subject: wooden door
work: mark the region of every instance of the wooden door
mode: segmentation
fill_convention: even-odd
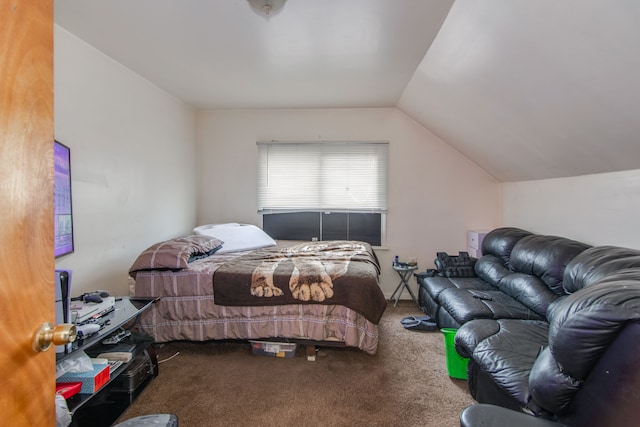
[[[54,323],[54,317],[53,191],[53,0],[0,0],[0,376],[2,383],[0,390],[0,410],[1,424],[9,426],[55,426],[55,349],[37,354],[32,348],[33,335],[39,325],[46,321]]]

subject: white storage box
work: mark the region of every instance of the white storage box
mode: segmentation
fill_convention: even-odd
[[[297,347],[297,344],[293,343],[285,343],[262,341],[248,340],[251,344],[252,348],[252,352],[257,355],[263,355],[275,357],[279,357],[294,358]]]

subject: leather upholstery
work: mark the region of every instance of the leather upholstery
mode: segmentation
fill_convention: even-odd
[[[522,238],[514,247],[509,262],[513,271],[540,278],[548,288],[558,295],[563,295],[562,283],[564,271],[568,263],[576,256],[590,247],[583,243],[557,236],[532,235]]]
[[[477,276],[493,287],[497,287],[502,279],[512,273],[505,262],[501,258],[490,253],[489,253],[477,260],[475,270]]]
[[[461,326],[455,338],[456,350],[463,356],[472,358],[469,364],[469,388],[478,402],[500,405],[541,417],[550,418],[571,426],[604,426],[637,425],[637,409],[640,405],[640,285],[640,250],[606,246],[587,248],[571,258],[571,247],[579,251],[580,245],[569,245],[557,254],[571,259],[563,270],[561,288],[564,293],[549,304],[544,321],[509,319],[480,319],[468,321]],[[489,418],[507,416],[502,412],[487,407],[483,409],[464,411],[460,425],[511,425],[485,423]],[[546,283],[554,283],[558,276],[557,270],[553,275],[537,275]],[[525,269],[520,260],[511,263],[514,268]],[[525,421],[516,425],[529,426]],[[518,255],[515,247],[511,256]]]
[[[566,268],[563,279],[563,286],[566,293],[570,294],[574,292],[611,275],[611,273],[616,273],[628,268],[640,267],[640,251],[633,249],[610,246],[598,246],[587,249],[577,256]]]
[[[439,327],[449,327],[458,328],[468,321],[481,318],[498,319],[504,318],[538,320],[544,319],[548,308],[554,301],[564,295],[562,284],[565,267],[577,255],[589,247],[583,243],[557,236],[536,235],[517,228],[507,227],[494,230],[487,234],[483,241],[484,256],[475,263],[476,278],[418,277],[419,289],[419,302],[424,311],[434,317]]]
[[[440,328],[458,328],[461,324],[460,319],[456,319],[452,313],[441,307],[440,294],[447,289],[460,289],[490,291],[495,289],[502,278],[510,273],[508,262],[513,248],[519,240],[533,233],[513,227],[506,227],[494,230],[486,235],[483,241],[483,256],[474,264],[474,270],[477,277],[473,278],[460,278],[430,277],[416,275],[419,288],[418,301],[423,311],[433,317]],[[481,307],[486,316],[491,316],[492,311],[490,307]]]
[[[540,319],[542,318],[531,309],[505,293],[499,290],[495,289],[488,291],[483,291],[464,289],[447,289],[440,294],[440,300],[441,308],[447,311],[455,320],[460,325],[474,319],[482,318],[497,319],[506,318],[529,319]]]
[[[548,335],[549,325],[544,321],[527,321],[512,319],[502,319],[498,320],[482,319],[463,325],[455,336],[456,350],[465,349],[458,352],[466,357],[471,357],[481,370],[489,376],[490,380],[513,399],[519,408],[527,408],[530,412],[540,415],[546,410],[538,405],[528,407],[531,400],[529,377],[531,367],[548,343]],[[486,403],[499,403],[490,396]],[[476,398],[477,390],[471,389],[471,393]],[[473,327],[468,326],[473,323]],[[477,386],[482,387],[482,383]]]
[[[460,427],[504,427],[508,426],[527,427],[562,427],[563,425],[557,422],[533,417],[529,415],[500,407],[486,404],[481,404],[468,407],[460,414]]]
[[[511,227],[503,227],[492,231],[485,236],[482,244],[483,254],[492,254],[499,258],[503,265],[508,266],[512,250],[519,240],[532,234],[531,232],[517,228]]]

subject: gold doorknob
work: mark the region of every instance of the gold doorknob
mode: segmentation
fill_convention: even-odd
[[[52,344],[57,345],[61,345],[74,342],[77,336],[76,326],[73,324],[61,324],[54,327],[50,322],[45,322],[35,331],[33,342],[33,349],[37,352],[46,351]]]

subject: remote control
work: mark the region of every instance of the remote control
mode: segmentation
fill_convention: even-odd
[[[493,301],[493,297],[492,299],[490,296],[482,294],[473,294],[473,297],[480,300],[491,301]]]

